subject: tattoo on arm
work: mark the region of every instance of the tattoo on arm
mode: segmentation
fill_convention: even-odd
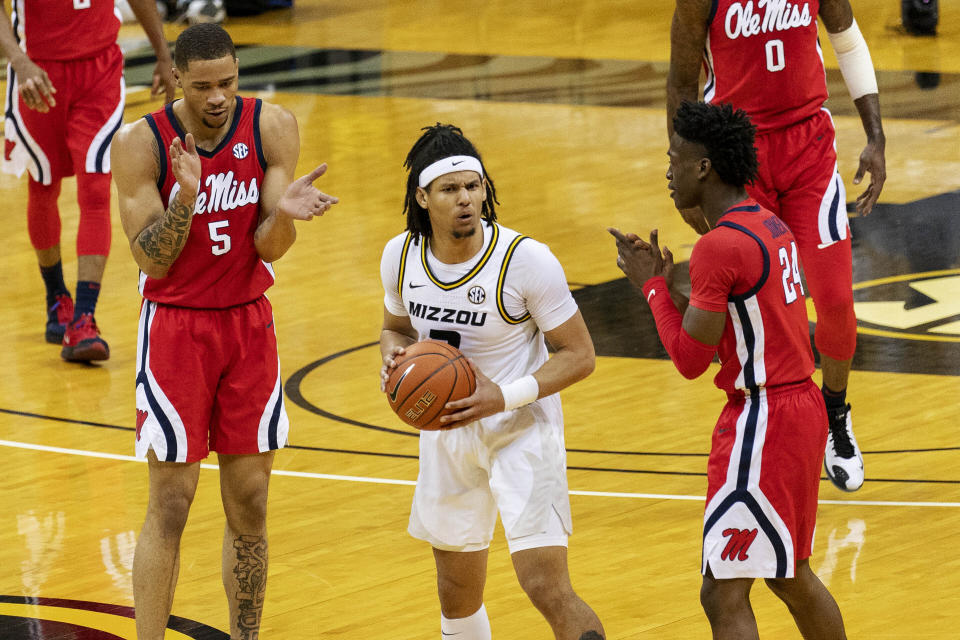
[[[167,268],[176,260],[185,244],[190,230],[192,219],[192,207],[181,204],[178,197],[174,197],[170,205],[161,218],[144,229],[138,237],[138,242],[145,255],[151,260],[161,266]]]
[[[162,158],[160,153],[159,144],[155,135],[151,139],[151,148],[154,161],[154,181],[159,180],[160,173],[160,169],[162,162]]]
[[[233,540],[238,562],[233,570],[237,580],[238,590],[236,594],[239,610],[237,624],[241,640],[258,640],[261,617],[265,594],[267,559],[267,544],[265,536],[241,535]]]

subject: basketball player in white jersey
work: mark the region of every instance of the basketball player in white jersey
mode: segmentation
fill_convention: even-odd
[[[420,433],[420,470],[407,531],[432,545],[437,569],[442,636],[466,640],[489,640],[492,632],[483,601],[488,549],[499,512],[519,583],[560,640],[597,640],[605,637],[599,618],[573,591],[567,567],[567,542],[572,530],[567,483],[562,414],[558,392],[593,372],[595,356],[591,338],[566,282],[562,267],[546,246],[496,223],[494,187],[473,144],[453,125],[428,126],[404,162],[409,172],[405,205],[407,231],[387,242],[381,264],[385,309],[380,344],[384,365],[381,371],[382,386],[404,347],[424,338],[443,340],[460,349],[471,361],[477,377],[477,390],[469,398],[446,405],[457,412],[444,418],[445,429]],[[549,359],[544,339],[556,350]]]

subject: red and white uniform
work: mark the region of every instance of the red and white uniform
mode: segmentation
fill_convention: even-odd
[[[730,103],[746,111],[760,132],[785,127],[807,118],[818,112],[828,97],[822,56],[817,33],[818,0],[716,0],[712,11],[704,56],[707,77],[704,92],[705,102]]]
[[[34,179],[46,185],[76,173],[109,173],[109,147],[113,135],[122,123],[124,96],[122,52],[116,42],[121,22],[115,11],[113,0],[15,0],[11,17],[20,46],[32,61],[46,71],[56,90],[56,106],[43,113],[27,108],[19,97],[19,78],[9,64],[5,114],[6,120],[5,134],[6,142],[4,169],[19,176],[27,168]]]
[[[816,342],[819,352],[841,361],[851,358],[856,344],[856,319],[853,311],[851,250],[844,184],[837,170],[835,132],[831,116],[823,105],[828,96],[823,59],[817,33],[818,0],[715,0],[710,17],[703,61],[707,75],[703,100],[712,103],[728,103],[747,112],[758,130],[757,141],[759,168],[757,179],[746,189],[762,206],[779,216],[794,232],[818,315]]]
[[[237,98],[231,126],[222,142],[212,151],[198,150],[201,160],[200,187],[186,244],[164,279],[153,279],[141,273],[140,290],[144,297],[139,327],[137,378],[137,455],[143,457],[152,447],[161,461],[193,462],[205,458],[211,449],[225,454],[249,454],[285,447],[289,427],[284,405],[272,310],[263,292],[273,283],[273,268],[261,260],[254,244],[254,234],[261,218],[260,191],[267,166],[260,143],[259,124],[261,100]],[[158,189],[166,206],[179,189],[165,153],[174,138],[186,136],[170,105],[145,117],[162,151]]]
[[[690,261],[691,305],[707,311],[728,313],[727,323],[718,348],[721,366],[714,383],[728,393],[728,400],[714,431],[708,467],[708,492],[704,521],[703,572],[709,567],[717,579],[741,577],[793,577],[796,562],[811,555],[821,466],[827,434],[827,418],[821,394],[810,378],[814,370],[796,241],[784,223],[750,198],[727,211],[715,227],[696,243]]]
[[[146,299],[165,304],[197,308],[223,308],[249,302],[261,296],[274,281],[272,266],[261,260],[254,246],[254,234],[260,220],[259,194],[266,168],[259,135],[260,100],[238,97],[230,130],[214,151],[198,150],[202,166],[199,190],[190,232],[182,252],[163,279],[155,280],[141,273],[140,290]],[[157,184],[164,206],[168,206],[179,187],[170,167],[166,151],[174,138],[186,135],[176,118],[171,104],[145,117],[156,137],[161,153],[160,175]]]

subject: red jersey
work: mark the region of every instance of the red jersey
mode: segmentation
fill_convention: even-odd
[[[92,57],[107,47],[116,45],[121,20],[114,7],[114,0],[14,0],[11,18],[20,46],[31,60],[72,60]]]
[[[704,88],[704,101],[711,103],[727,102],[746,111],[760,132],[782,128],[810,117],[820,109],[828,96],[822,54],[818,38],[817,23],[819,0],[714,0],[710,16],[704,58],[707,76]]]
[[[154,279],[141,272],[140,291],[144,297],[158,303],[197,308],[225,308],[258,299],[274,281],[272,267],[261,260],[254,244],[254,233],[260,221],[260,190],[267,165],[261,146],[259,123],[261,100],[238,97],[229,132],[212,152],[197,148],[201,161],[200,187],[186,244],[164,279]],[[175,116],[172,103],[146,117],[162,151],[160,173],[157,184],[164,205],[168,206],[179,187],[171,169],[166,151],[175,137],[183,138],[186,134]]]
[[[715,228],[700,238],[693,249],[689,264],[692,289],[689,304],[705,311],[728,313],[725,329],[718,347],[721,369],[715,378],[715,385],[729,393],[798,382],[810,378],[814,369],[804,295],[801,280],[796,242],[789,228],[771,212],[762,208],[752,199],[747,199],[723,214]]]

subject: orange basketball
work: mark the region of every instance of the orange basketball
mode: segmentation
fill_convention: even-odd
[[[397,365],[388,379],[385,390],[391,408],[407,424],[422,430],[436,430],[441,428],[439,418],[452,412],[443,410],[446,403],[471,396],[476,387],[475,376],[466,359],[460,351],[445,342],[426,340],[412,344],[405,348],[405,353],[396,359]]]

